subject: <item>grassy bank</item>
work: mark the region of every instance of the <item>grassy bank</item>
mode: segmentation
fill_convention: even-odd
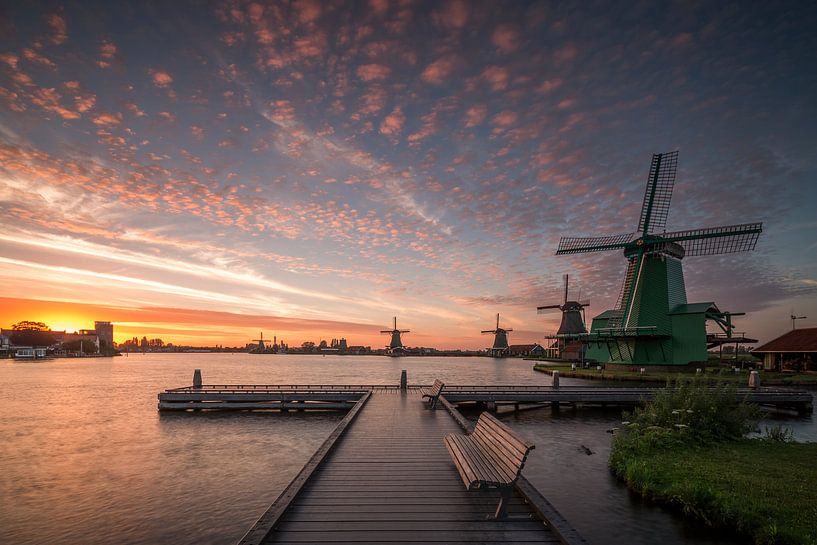
[[[597,370],[594,366],[588,369],[578,368],[573,371],[569,365],[553,365],[535,364],[534,370],[550,374],[554,370],[559,370],[562,377],[580,378],[594,380],[637,382],[664,382],[675,379],[681,376],[697,376],[693,373],[657,371],[652,371],[647,368],[643,374],[637,371],[605,369]],[[797,374],[760,371],[761,381],[761,386],[817,386],[817,374]],[[699,376],[704,380],[715,382],[732,382],[739,385],[746,385],[748,381],[748,369],[735,374],[731,369],[708,369]]]
[[[634,491],[647,498],[667,504],[711,526],[732,529],[748,537],[756,544],[817,545],[817,443],[794,443],[779,429],[767,431],[764,439],[744,439],[745,433],[753,429],[760,414],[756,408],[735,402],[734,387],[722,386],[713,394],[702,380],[680,387],[680,391],[667,391],[657,396],[655,401],[629,415],[614,439],[609,463],[612,471]]]

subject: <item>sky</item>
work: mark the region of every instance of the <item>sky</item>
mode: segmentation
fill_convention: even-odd
[[[434,2],[390,0],[339,2],[296,0],[284,2],[4,2],[0,18],[0,326],[26,319],[45,321],[55,329],[91,328],[93,320],[113,320],[116,341],[144,335],[182,344],[245,345],[262,332],[293,344],[345,336],[350,344],[382,346],[390,339],[380,333],[396,315],[407,345],[482,349],[493,339],[479,334],[500,315],[513,343],[540,342],[559,327],[559,313],[537,315],[535,306],[562,302],[562,274],[571,274],[571,298],[589,299],[588,318],[615,305],[627,262],[620,252],[554,256],[560,236],[607,235],[635,231],[652,153],[680,150],[679,168],[667,229],[673,230],[762,221],[764,231],[754,252],[683,260],[689,301],[715,301],[722,310],[747,312],[736,329],[765,341],[790,329],[790,313],[809,316],[798,328],[817,323],[817,4],[798,2]]]

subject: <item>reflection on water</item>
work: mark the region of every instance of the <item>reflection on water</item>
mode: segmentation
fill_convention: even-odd
[[[549,384],[550,377],[532,371],[530,362],[481,358],[405,358],[220,354],[152,354],[108,359],[0,363],[0,543],[131,544],[232,544],[272,502],[341,418],[341,414],[158,414],[156,395],[161,389],[190,384],[194,368],[202,368],[205,384],[248,383],[397,384],[401,369],[407,369],[410,383],[432,383],[435,377],[458,384]],[[525,473],[592,543],[653,543],[659,533],[663,543],[715,543],[693,532],[675,516],[631,497],[605,470],[610,438],[605,430],[620,419],[615,411],[562,411],[557,417],[545,408],[503,418],[538,444]],[[802,439],[817,440],[817,427],[811,417],[785,421]],[[583,444],[595,453],[589,457],[578,449]]]

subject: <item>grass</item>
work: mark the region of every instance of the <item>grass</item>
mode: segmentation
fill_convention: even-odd
[[[694,369],[690,372],[681,371],[675,372],[658,371],[650,370],[648,366],[644,373],[620,369],[607,369],[597,370],[595,366],[586,369],[578,367],[574,370],[568,365],[552,365],[536,364],[533,369],[543,372],[549,372],[553,370],[559,370],[561,375],[596,380],[651,382],[666,382],[680,377],[695,376]],[[817,374],[797,373],[799,374],[765,371],[760,371],[761,386],[799,386],[810,385],[817,386]],[[748,381],[748,370],[743,370],[739,373],[735,373],[731,368],[708,368],[700,376],[705,380],[713,382],[733,382],[740,385],[746,385]]]
[[[651,402],[626,415],[621,429],[615,434],[609,462],[611,470],[633,490],[645,497],[676,507],[686,514],[714,527],[728,528],[751,538],[757,545],[817,545],[817,443],[794,443],[788,430],[779,427],[767,429],[763,439],[746,439],[744,435],[755,429],[762,412],[756,407],[736,400],[734,384],[721,384],[713,388],[708,381],[699,378],[694,380],[676,380],[674,388],[661,390]]]
[[[713,526],[732,528],[749,537],[757,544],[804,545],[817,545],[817,443],[791,443],[744,439],[739,441],[668,449],[647,449],[622,455],[611,454],[611,469],[635,491],[648,498],[675,506],[684,513]]]

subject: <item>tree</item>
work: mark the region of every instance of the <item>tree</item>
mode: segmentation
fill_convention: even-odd
[[[55,344],[55,339],[50,331],[26,330],[16,330],[10,336],[10,343],[16,346],[50,346]]]
[[[85,339],[87,340],[75,340],[67,342],[62,345],[63,349],[69,352],[80,352],[80,346],[83,347],[81,351],[85,354],[92,354],[97,353],[97,346],[93,341]]]
[[[12,330],[17,331],[50,331],[50,327],[43,322],[25,321],[20,321],[12,326]]]

